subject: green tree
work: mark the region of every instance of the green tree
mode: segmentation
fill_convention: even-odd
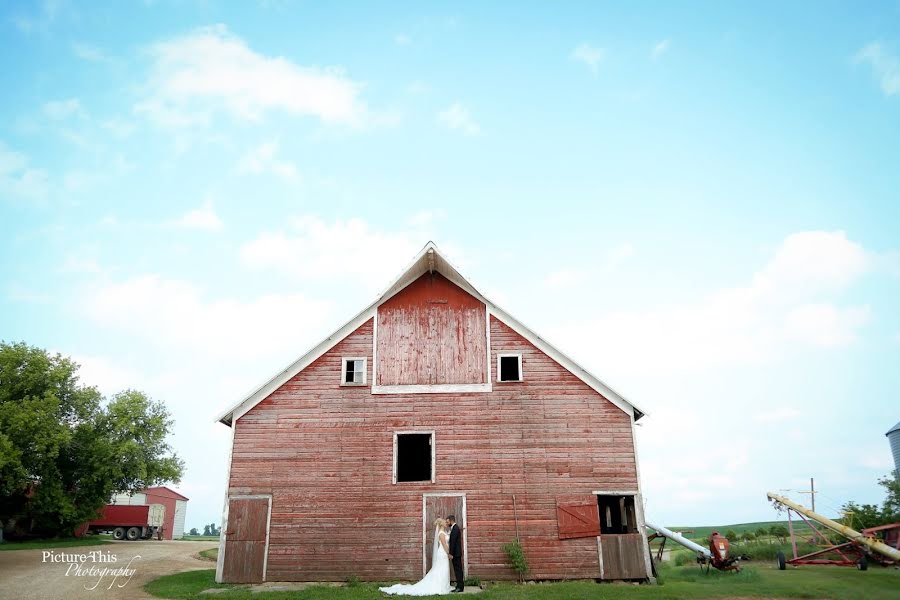
[[[891,474],[879,480],[878,483],[885,488],[887,494],[882,506],[882,518],[885,522],[885,524],[895,522],[900,522],[900,472],[894,470]]]
[[[192,536],[198,536],[199,534],[197,528],[193,528],[189,531],[189,535]]]
[[[858,504],[852,500],[840,507],[845,515],[841,520],[842,523],[858,530],[900,521],[900,478],[895,472],[885,477],[881,478],[877,482],[886,490],[886,496],[881,506],[873,504]]]
[[[747,541],[753,541],[755,538],[755,534],[751,531],[745,531],[740,536],[742,540]]]
[[[209,534],[207,535],[215,536],[219,536],[220,534],[220,528],[216,527],[216,523],[211,523],[209,526]]]
[[[769,534],[768,530],[764,527],[760,527],[756,530],[755,535],[757,539],[761,539],[767,537]]]
[[[737,533],[733,530],[730,529],[726,531],[725,535],[726,539],[730,542],[734,542],[737,541],[738,537]]]
[[[205,536],[209,536],[211,535],[210,530],[210,526],[209,524],[205,524],[204,527],[203,535]]]
[[[787,538],[789,534],[788,530],[785,526],[781,525],[772,525],[769,529],[769,534],[778,539],[782,544],[786,543]]]
[[[11,534],[57,535],[69,533],[80,524],[93,518],[113,493],[138,491],[146,487],[179,480],[184,466],[164,441],[173,423],[164,406],[147,398],[143,393],[131,390],[118,393],[106,403],[96,388],[79,384],[77,373],[78,365],[68,358],[20,343],[0,343],[0,524]]]

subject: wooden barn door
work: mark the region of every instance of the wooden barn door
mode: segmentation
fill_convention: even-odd
[[[434,539],[434,520],[439,517],[443,518],[449,515],[454,515],[462,535],[464,573],[468,573],[468,558],[466,542],[467,538],[466,531],[466,504],[465,495],[460,493],[451,493],[443,494],[423,494],[423,538],[424,542],[423,551],[423,576],[431,567],[432,551]],[[453,578],[452,569],[450,578]]]
[[[225,552],[222,576],[225,583],[260,583],[265,580],[266,560],[269,522],[271,506],[271,497],[257,496],[253,497],[231,497],[229,503],[227,525],[225,536]]]
[[[645,565],[644,554],[648,551],[643,538],[639,533],[632,534],[600,535],[601,579],[606,580],[621,580],[644,579],[650,576]]]

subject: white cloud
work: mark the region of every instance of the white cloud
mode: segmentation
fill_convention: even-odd
[[[180,37],[155,44],[148,52],[154,61],[147,89],[152,91],[151,95],[135,107],[136,112],[145,114],[161,124],[179,126],[210,122],[213,111],[222,110],[240,120],[257,121],[270,111],[280,111],[293,115],[315,117],[329,123],[360,124],[366,114],[366,108],[359,96],[361,85],[347,78],[342,69],[301,66],[283,57],[271,57],[256,53],[222,24],[199,29]]]
[[[613,271],[634,254],[634,248],[630,242],[624,242],[611,248],[601,255],[596,262],[588,267],[568,267],[553,271],[544,280],[544,285],[551,288],[562,288],[584,283],[590,279],[602,276]]]
[[[594,47],[587,43],[582,43],[571,52],[571,59],[583,63],[589,67],[594,75],[597,75],[600,63],[604,60],[606,53],[604,49]]]
[[[805,304],[790,310],[786,316],[784,328],[787,338],[822,347],[837,347],[847,345],[854,342],[858,339],[858,330],[870,321],[871,313],[869,306],[841,308],[828,304]]]
[[[74,255],[70,255],[66,259],[61,268],[61,271],[68,273],[76,273],[99,274],[104,272],[104,271],[96,260],[93,259],[83,258]]]
[[[72,44],[73,53],[80,59],[91,62],[104,63],[110,63],[114,62],[110,57],[103,52],[103,50],[95,46],[85,43],[79,43],[81,42]]]
[[[25,155],[12,150],[0,140],[0,195],[8,194],[13,197],[34,198],[41,198],[46,195],[48,188],[48,177],[45,170],[29,167],[29,161]]]
[[[296,166],[289,161],[278,160],[276,156],[279,148],[279,141],[269,141],[250,150],[241,157],[236,167],[238,174],[245,174],[260,175],[270,173],[285,179],[296,180],[299,176]]]
[[[79,366],[78,375],[81,385],[96,386],[104,396],[108,396],[127,389],[142,389],[147,383],[144,374],[134,369],[123,366],[105,357],[88,355],[80,355],[76,354],[71,357]]]
[[[133,123],[125,119],[118,117],[114,117],[104,121],[99,126],[108,131],[118,138],[124,138],[130,136],[133,132],[135,128]]]
[[[656,60],[661,57],[668,52],[670,45],[670,39],[665,39],[660,41],[654,45],[651,51],[651,59]]]
[[[63,120],[73,116],[81,118],[85,118],[87,115],[77,98],[71,98],[66,100],[54,101],[47,102],[43,106],[43,111],[46,116],[55,120]]]
[[[585,364],[602,366],[601,372],[623,375],[658,374],[742,364],[754,364],[778,358],[790,350],[790,343],[832,348],[853,343],[870,317],[869,306],[839,307],[828,301],[829,295],[847,288],[871,267],[872,258],[862,247],[846,238],[844,232],[815,231],[791,234],[785,238],[768,263],[751,277],[747,285],[718,290],[691,304],[662,306],[645,310],[622,310],[608,313],[594,320],[558,328],[552,337],[561,340],[561,347],[571,348],[574,354],[586,357]],[[592,344],[595,339],[606,340],[599,348]]]
[[[451,129],[461,131],[468,136],[476,136],[481,133],[481,129],[478,123],[474,121],[467,109],[457,102],[437,114],[438,122]]]
[[[796,408],[789,406],[781,406],[755,414],[753,420],[759,423],[774,423],[786,421],[792,421],[801,417],[802,412]]]
[[[609,270],[615,269],[634,254],[634,248],[630,242],[624,242],[610,249],[604,256],[604,269]]]
[[[415,239],[413,234],[381,232],[371,229],[367,223],[359,219],[339,220],[330,224],[315,216],[303,216],[290,219],[287,230],[265,233],[240,247],[240,259],[245,266],[261,269],[273,269],[307,279],[329,279],[362,280],[369,285],[383,286],[400,271],[399,265],[405,265],[428,240]]]
[[[566,268],[551,272],[544,280],[544,285],[551,288],[557,288],[570,286],[585,281],[589,275],[587,271],[578,269]]]
[[[900,59],[880,42],[872,42],[857,53],[855,57],[856,62],[865,62],[869,64],[878,80],[883,93],[887,96],[892,96],[900,94]]]
[[[180,227],[210,231],[216,231],[223,228],[223,223],[215,212],[211,200],[207,199],[201,207],[188,212],[174,222],[173,225]]]
[[[429,226],[434,222],[446,218],[446,212],[442,209],[435,209],[433,210],[422,210],[407,219],[406,222],[409,226],[419,228]]]
[[[92,289],[82,300],[82,308],[87,315],[101,325],[136,335],[154,345],[191,352],[201,351],[203,356],[226,356],[231,358],[277,354],[279,349],[296,349],[299,340],[309,343],[310,331],[317,331],[330,310],[327,304],[309,299],[300,294],[276,294],[264,295],[248,301],[229,299],[206,299],[203,290],[186,281],[164,278],[158,275],[143,275]]]

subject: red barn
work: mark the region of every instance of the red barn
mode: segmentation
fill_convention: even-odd
[[[485,579],[515,579],[501,546],[519,538],[534,579],[650,579],[634,430],[643,412],[482,295],[429,243],[400,277],[369,307],[219,418],[233,434],[216,579],[221,582],[363,580],[418,580],[429,567],[433,518],[454,513],[463,530],[465,574]]]

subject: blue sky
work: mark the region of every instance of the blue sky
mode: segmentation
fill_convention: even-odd
[[[900,10],[900,3],[805,3],[567,4],[398,3],[383,7],[294,2],[78,2],[6,3],[0,17],[0,336],[70,354],[83,364],[83,379],[108,393],[135,386],[166,402],[178,420],[172,444],[187,461],[188,527],[219,518],[229,432],[210,419],[354,315],[432,238],[485,293],[646,410],[638,442],[648,517],[674,525],[774,519],[765,491],[799,489],[813,475],[823,493],[817,504],[833,514],[843,500],[881,501],[875,479],[892,468],[884,432],[900,418]]]

